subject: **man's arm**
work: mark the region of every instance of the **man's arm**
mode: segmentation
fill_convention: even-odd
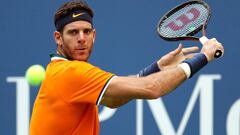
[[[174,50],[165,55],[155,63],[154,63],[151,65],[147,67],[147,71],[145,72],[146,67],[144,70],[140,71],[140,73],[138,76],[140,77],[142,77],[143,76],[139,76],[140,75],[150,74],[154,73],[160,69],[163,70],[170,69],[175,67],[183,61],[183,60],[188,59],[193,57],[195,52],[199,51],[198,47],[193,47],[183,48],[182,44],[180,44],[177,49]],[[118,98],[104,97],[101,102],[101,104],[109,107],[114,108],[121,106],[127,103],[132,99],[123,97]],[[154,64],[157,64],[157,67],[155,66]],[[138,77],[137,76],[130,76],[133,77]],[[157,69],[155,68],[159,68]],[[152,69],[153,68],[155,69]],[[145,74],[142,74],[143,73]]]
[[[160,72],[155,73],[145,77],[136,78],[132,77],[118,77],[113,79],[104,95],[104,98],[101,103],[102,104],[112,108],[118,107],[126,103],[132,99],[155,99],[159,97],[163,96],[174,90],[177,87],[185,80],[187,79],[186,72],[184,69],[178,66],[174,67],[175,66],[171,66],[171,68],[168,68]],[[206,43],[208,44],[203,46],[201,53],[204,53],[206,56],[208,61],[211,62],[210,61],[215,58],[213,57],[216,49],[220,49],[223,50],[223,46],[219,43],[214,39],[213,39]]]
[[[178,67],[170,69],[155,73],[145,77],[135,78],[137,77],[117,77],[113,79],[108,87],[108,88],[104,95],[104,99],[102,100],[101,104],[107,106],[111,108],[115,108],[120,106],[124,104],[133,99],[155,99],[165,95],[173,90],[178,86],[185,80],[186,80],[186,76],[182,68]]]

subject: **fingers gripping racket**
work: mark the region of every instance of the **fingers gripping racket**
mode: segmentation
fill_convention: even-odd
[[[204,2],[200,0],[193,0],[188,2],[187,2],[180,5],[174,8],[164,15],[160,20],[157,26],[157,31],[160,37],[168,41],[190,40],[199,41],[204,45],[209,39],[206,36],[206,27],[209,20],[211,16],[211,12],[210,8],[207,3]],[[216,50],[214,58],[218,58],[222,56],[222,51],[220,50]],[[200,31],[202,31],[202,37],[200,37],[194,36]]]

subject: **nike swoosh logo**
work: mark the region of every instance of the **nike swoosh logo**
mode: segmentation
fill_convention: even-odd
[[[74,18],[75,18],[84,14],[86,13],[84,13],[74,14],[74,12],[72,16]]]

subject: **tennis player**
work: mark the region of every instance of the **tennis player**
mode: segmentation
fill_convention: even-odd
[[[223,50],[223,46],[215,39],[210,39],[202,48],[200,53],[194,54],[198,49],[197,47],[183,48],[181,44],[177,49],[167,54],[147,67],[140,71],[136,77],[132,76],[120,76],[104,71],[88,62],[92,50],[96,35],[96,31],[93,26],[93,10],[83,1],[79,0],[65,3],[56,11],[54,21],[56,29],[54,36],[57,46],[57,53],[51,55],[51,61],[48,65],[46,71],[46,76],[41,86],[35,101],[31,117],[30,130],[31,135],[99,135],[98,104],[113,108],[121,106],[133,99],[155,99],[165,95],[172,91],[183,82],[195,74],[199,70],[214,59],[214,54],[217,49]]]

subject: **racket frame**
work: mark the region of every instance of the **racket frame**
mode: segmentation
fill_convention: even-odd
[[[160,37],[165,40],[169,41],[173,41],[188,40],[192,40],[199,41],[199,37],[193,36],[196,34],[201,30],[202,30],[202,35],[205,36],[206,36],[206,30],[207,24],[211,17],[211,10],[208,4],[201,0],[192,0],[187,2],[186,2],[179,5],[173,8],[162,17],[159,21],[157,25],[157,32]],[[191,4],[200,4],[204,6],[208,11],[209,13],[207,18],[204,23],[197,28],[193,31],[189,33],[185,36],[173,37],[169,38],[161,35],[160,29],[162,25],[166,19],[177,11],[189,5],[193,5]]]

